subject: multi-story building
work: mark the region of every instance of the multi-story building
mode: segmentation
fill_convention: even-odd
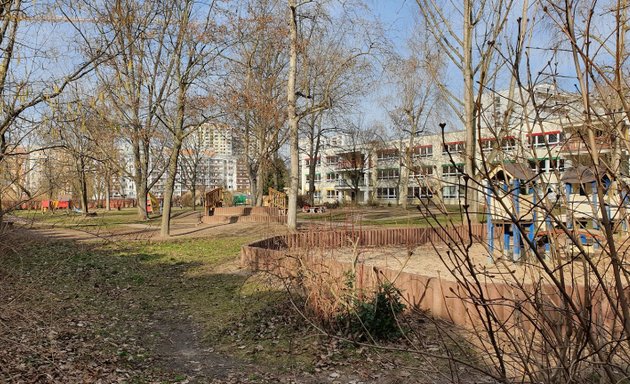
[[[233,129],[227,126],[204,124],[195,132],[189,136],[189,141],[182,147],[174,191],[174,197],[182,196],[191,189],[191,181],[195,172],[197,191],[209,190],[214,188],[221,187],[231,191],[249,192],[249,179],[246,171],[242,165],[240,156],[234,147],[235,145]],[[135,183],[133,179],[127,175],[133,175],[133,163],[130,148],[122,148],[121,155],[127,167],[127,172],[118,179],[115,188],[115,194],[131,198],[136,198]],[[163,195],[168,172],[164,170],[165,165],[157,166],[152,164],[149,179],[150,183],[156,180],[150,192],[159,197]],[[162,157],[168,158],[168,147]]]
[[[334,138],[338,145],[329,145],[333,138],[326,139],[315,160],[303,154],[301,158],[301,194],[308,194],[310,177],[315,179],[314,203],[350,202],[363,203],[400,204],[404,198],[411,202],[418,196],[422,198],[440,197],[447,204],[459,204],[464,192],[463,176],[466,134],[463,130],[417,136],[412,140],[408,137],[392,141],[354,143],[350,144],[348,138],[343,136]],[[575,102],[570,95],[556,93],[552,87],[541,86],[530,96],[536,98],[536,109],[529,100],[523,103],[507,103],[507,93],[500,93],[483,99],[483,112],[480,127],[477,133],[477,147],[475,153],[477,167],[480,171],[499,163],[514,162],[528,165],[537,175],[541,186],[551,193],[561,193],[561,178],[565,170],[573,166],[589,164],[590,155],[585,144],[585,126]],[[610,139],[596,128],[597,151],[609,164],[612,150]],[[623,166],[623,174],[628,172],[628,150],[622,147],[616,152]],[[309,165],[315,161],[315,174],[310,176]]]
[[[243,174],[240,154],[235,149],[234,133],[232,127],[210,124],[204,124],[191,137],[194,141],[181,155],[186,158],[180,163],[175,197],[185,193],[189,188],[188,181],[193,171],[190,167],[191,162],[196,165],[197,182],[198,190],[204,189],[209,190],[220,187],[232,191],[247,192],[249,188],[249,178],[243,181],[242,174]],[[183,163],[188,160],[188,167]]]

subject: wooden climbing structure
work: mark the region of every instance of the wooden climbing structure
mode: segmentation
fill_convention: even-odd
[[[287,197],[286,193],[280,192],[269,186],[269,206],[277,208],[285,213],[287,209]]]
[[[215,208],[223,207],[223,188],[219,187],[214,189],[210,191],[205,194],[205,216],[212,216],[214,212]]]

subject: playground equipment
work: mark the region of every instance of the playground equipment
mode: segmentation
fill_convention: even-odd
[[[205,204],[205,214],[202,221],[206,223],[225,223],[248,222],[286,223],[286,213],[287,201],[286,194],[269,187],[268,205],[261,207],[250,207],[238,204],[235,206],[227,206],[236,200],[231,193],[225,193],[220,187],[206,193]],[[244,198],[238,201],[243,202]]]
[[[72,200],[68,197],[63,197],[56,200],[41,200],[41,208],[42,212],[50,211],[54,211],[58,209],[63,209],[67,210],[71,209],[72,205]]]
[[[536,197],[535,189],[537,185],[536,181],[537,177],[526,165],[509,163],[499,165],[490,172],[486,187],[486,214],[489,251],[489,262],[494,263],[494,240],[496,226],[502,226],[504,235],[503,240],[503,256],[510,257],[514,261],[519,261],[521,257],[523,240],[521,234],[525,230],[530,240],[534,240],[536,222],[540,219],[536,207]]]
[[[576,226],[585,227],[588,220],[592,220],[592,225],[593,229],[598,230],[601,217],[597,190],[598,184],[602,185],[604,189],[604,205],[608,218],[614,222],[619,222],[622,217],[621,210],[627,203],[627,197],[623,203],[620,195],[611,190],[609,193],[609,188],[612,184],[611,177],[603,167],[598,168],[582,166],[579,166],[566,170],[561,180],[563,183],[566,196],[567,206],[566,224],[568,229]]]
[[[206,216],[212,216],[216,208],[223,206],[223,189],[220,187],[212,190],[206,193],[204,202],[205,212]]]
[[[516,262],[520,260],[524,251],[531,251],[527,245],[544,246],[546,256],[551,254],[554,246],[563,245],[565,255],[574,255],[581,252],[592,255],[599,250],[606,240],[600,229],[603,208],[615,230],[626,233],[628,229],[626,215],[628,204],[628,193],[624,196],[617,191],[610,190],[614,176],[610,175],[602,168],[579,166],[565,170],[561,180],[564,190],[565,198],[544,198],[547,194],[542,193],[547,188],[537,175],[524,165],[510,163],[497,165],[490,173],[486,185],[486,220],[489,255],[489,263],[494,263],[495,239],[495,230],[499,225],[504,230],[502,254]],[[604,190],[604,205],[598,201],[598,189],[601,185]],[[556,212],[556,222],[552,222],[550,212]],[[558,228],[563,224],[567,230]],[[625,185],[621,190],[628,191]],[[529,240],[524,242],[523,235]]]
[[[286,214],[287,208],[287,197],[286,193],[280,192],[269,186],[269,206],[278,208]]]

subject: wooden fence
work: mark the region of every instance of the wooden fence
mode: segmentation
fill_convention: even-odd
[[[369,247],[395,245],[420,245],[430,243],[466,242],[472,237],[473,242],[483,241],[486,237],[486,227],[481,224],[474,224],[469,227],[464,226],[445,228],[391,228],[369,229],[350,229],[315,231],[286,235],[286,242],[287,248],[331,248],[348,246],[355,242],[360,246]],[[501,235],[495,232],[495,238]]]

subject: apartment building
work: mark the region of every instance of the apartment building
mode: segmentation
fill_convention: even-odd
[[[204,124],[189,136],[181,151],[179,164],[174,189],[174,197],[181,196],[189,191],[194,174],[198,191],[213,189],[219,187],[232,191],[249,192],[249,180],[246,169],[239,152],[232,128],[224,125]],[[164,171],[165,164],[152,164],[149,179],[150,183],[155,182],[150,192],[159,197],[163,196],[166,180],[168,173]],[[127,175],[122,175],[116,183],[115,194],[131,198],[136,198],[135,181]],[[133,174],[133,164],[130,147],[126,146],[120,149],[129,175]],[[166,148],[163,157],[164,159],[168,158],[168,148]]]
[[[373,202],[381,204],[400,204],[404,198],[411,202],[417,202],[417,196],[424,198],[440,197],[447,204],[460,204],[464,191],[463,173],[466,136],[463,130],[441,133],[427,134],[413,138],[405,137],[393,141],[367,142],[351,146],[343,135],[333,138],[342,145],[329,145],[330,138],[325,140],[317,158],[313,159],[303,154],[301,158],[301,194],[308,193],[310,177],[315,179],[314,203],[352,202],[363,204]],[[537,105],[535,117],[528,108],[533,104],[529,101],[515,105],[507,102],[506,92],[484,98],[483,118],[477,137],[476,160],[478,169],[490,168],[499,163],[514,163],[525,164],[538,175],[539,185],[548,192],[562,193],[561,178],[565,170],[575,165],[587,165],[590,159],[584,140],[585,128],[579,117],[579,108],[568,108],[574,103],[569,95],[556,93],[552,87],[540,87],[534,95]],[[610,140],[597,133],[598,152],[603,159],[611,157],[612,147]],[[623,160],[625,174],[628,170],[628,150],[620,149],[619,154]],[[315,175],[310,176],[309,166],[314,161],[316,165]]]

